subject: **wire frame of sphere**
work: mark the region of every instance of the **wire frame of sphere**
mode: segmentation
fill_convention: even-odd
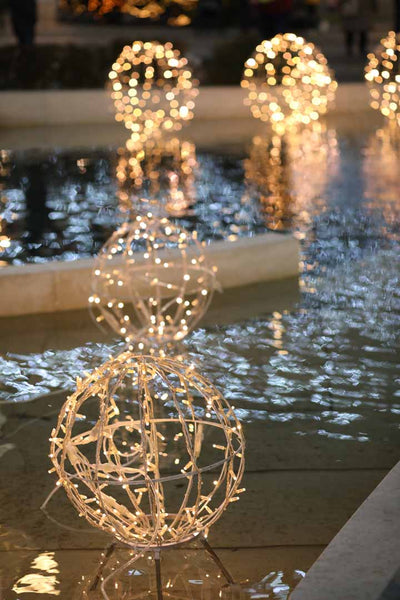
[[[123,122],[126,128],[130,130],[132,143],[144,141],[154,135],[158,135],[163,130],[170,132],[180,130],[183,122],[193,119],[194,101],[198,93],[188,62],[171,43],[146,42],[136,41],[130,46],[125,46],[114,64],[109,74],[117,121]]]
[[[333,101],[337,84],[333,78],[323,54],[311,43],[307,43],[304,39],[293,34],[280,34],[269,40],[264,41],[256,47],[254,54],[246,61],[241,86],[249,93],[245,103],[249,106],[253,116],[271,124],[278,132],[297,124],[308,124],[319,119],[319,117],[327,112],[329,104]]]
[[[161,359],[125,353],[102,365],[84,380],[78,379],[76,392],[69,397],[61,410],[57,425],[51,433],[50,457],[58,477],[57,485],[62,486],[80,515],[93,525],[109,533],[120,541],[137,548],[172,545],[189,540],[208,529],[218,519],[229,504],[236,501],[243,490],[239,488],[244,468],[244,440],[241,427],[232,408],[213,385],[191,367],[171,359]]]
[[[400,72],[399,68],[400,44],[400,35],[391,30],[387,37],[382,39],[379,49],[374,53],[369,53],[368,56],[369,61],[365,70],[365,78],[369,84],[370,92],[370,104],[372,108],[379,111],[387,118],[400,124]]]
[[[147,216],[138,215],[133,221],[126,223],[111,236],[97,256],[92,277],[92,293],[88,301],[98,324],[106,325],[123,338],[132,348],[136,345],[141,350],[146,347],[160,346],[183,339],[207,310],[216,284],[215,267],[210,266],[205,256],[203,246],[197,241],[196,232],[190,233],[181,227],[173,224],[166,218],[155,218],[149,212]]]

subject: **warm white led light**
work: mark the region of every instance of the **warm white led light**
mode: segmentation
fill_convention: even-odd
[[[400,52],[400,35],[391,30],[385,39],[383,38],[377,51],[368,54],[368,63],[365,69],[365,78],[369,84],[370,94],[370,106],[392,121],[400,125],[400,66],[399,62]]]
[[[241,86],[249,93],[244,103],[249,106],[254,117],[271,124],[274,130],[280,133],[295,125],[306,125],[318,120],[320,116],[326,113],[330,102],[333,101],[337,85],[328,67],[326,57],[311,43],[306,42],[303,38],[291,33],[277,34],[272,40],[266,40],[257,46],[253,56],[246,61]]]
[[[166,218],[156,218],[149,213],[145,216],[139,215],[116,231],[102,248],[95,261],[92,277],[92,290],[89,300],[89,305],[99,325],[107,325],[116,333],[124,338],[130,348],[134,348],[139,342],[150,349],[181,340],[197,323],[209,306],[216,284],[216,269],[208,264],[203,247],[198,241],[195,233],[190,233],[180,226],[175,225]]]
[[[192,367],[175,360],[150,357],[126,352],[102,365],[84,380],[78,378],[76,391],[68,398],[62,409],[50,439],[50,457],[59,478],[58,485],[62,486],[78,513],[94,525],[134,548],[166,546],[187,541],[206,531],[220,516],[229,503],[236,501],[243,490],[239,488],[244,468],[244,439],[241,426],[231,407],[212,384]]]

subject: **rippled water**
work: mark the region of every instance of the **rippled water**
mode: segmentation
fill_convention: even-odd
[[[185,347],[190,355],[200,357],[203,366],[213,378],[224,381],[225,393],[231,401],[243,398],[243,389],[247,388],[245,418],[256,419],[259,409],[304,405],[305,400],[328,410],[369,405],[378,408],[383,403],[390,403],[391,409],[397,411],[398,383],[399,280],[398,259],[399,240],[400,186],[397,166],[400,153],[398,141],[386,130],[374,131],[364,138],[348,138],[331,129],[322,132],[304,133],[284,139],[254,137],[245,157],[196,153],[192,144],[184,157],[191,167],[183,173],[182,144],[177,152],[143,168],[138,184],[128,186],[121,176],[121,167],[127,172],[126,166],[119,156],[119,193],[124,189],[125,203],[115,194],[116,186],[111,170],[115,152],[99,151],[84,159],[79,153],[51,154],[42,165],[43,182],[33,186],[36,195],[45,186],[46,205],[52,209],[46,215],[60,233],[56,258],[69,258],[92,253],[113,228],[121,215],[126,215],[126,195],[149,195],[149,190],[171,200],[171,166],[180,178],[173,189],[191,191],[189,206],[182,207],[179,219],[199,229],[204,239],[241,234],[251,235],[263,229],[292,230],[301,241],[301,301],[296,311],[209,330],[197,330],[186,340]],[[3,372],[2,399],[18,401],[70,385],[76,374],[93,366],[108,356],[112,349],[106,345],[89,344],[67,351],[48,350],[37,355],[6,356],[1,359]],[[37,162],[30,163],[26,154],[3,157],[3,162],[9,161],[3,180],[6,225],[2,232],[18,232],[2,255],[5,260],[47,260],[55,244],[45,242],[39,247],[28,241],[26,200],[29,172],[37,174]],[[357,420],[357,411],[350,410],[347,420]],[[37,217],[45,240],[42,218]]]
[[[127,163],[126,152],[114,149],[85,152],[79,151],[57,152],[52,153],[36,151],[11,152],[3,151],[0,155],[0,264],[22,264],[28,262],[42,262],[55,259],[71,260],[96,254],[102,245],[127,216],[128,206],[143,208],[142,198],[155,198],[165,205],[165,213],[191,230],[196,229],[200,239],[233,239],[239,235],[252,235],[265,229],[256,198],[244,198],[246,186],[244,182],[242,160],[236,156],[213,155],[196,151],[194,145],[173,140],[161,156],[152,152],[136,170]]]

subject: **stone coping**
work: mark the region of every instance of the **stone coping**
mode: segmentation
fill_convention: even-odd
[[[399,595],[389,595],[393,589],[400,590],[397,580],[400,554],[400,461],[388,474],[345,525],[317,560],[290,596],[290,600],[386,600],[399,598]]]
[[[90,284],[94,258],[71,261],[52,261],[44,263],[5,267],[0,272],[0,317],[73,310],[86,307],[91,290]],[[210,263],[218,268],[218,281],[222,288],[232,288],[264,281],[280,280],[298,275],[299,261],[299,245],[297,240],[289,234],[267,233],[247,238],[240,238],[235,241],[213,241],[206,247],[205,252]]]
[[[103,90],[86,90],[43,90],[21,91],[4,91],[0,93],[0,128],[79,123],[85,124],[92,123],[112,123],[114,119],[114,111],[109,91]],[[249,108],[242,103],[246,93],[238,86],[222,86],[208,87],[200,87],[200,93],[196,101],[195,120],[220,120],[246,118],[251,120]],[[331,109],[331,114],[354,114],[369,110],[368,93],[367,85],[363,83],[344,83],[339,85],[337,92],[335,106]]]

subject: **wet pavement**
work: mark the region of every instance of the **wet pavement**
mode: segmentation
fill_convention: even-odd
[[[243,583],[241,592],[225,589],[216,570],[196,544],[170,551],[163,561],[165,580],[172,578],[175,586],[168,597],[208,599],[222,597],[286,599],[290,590],[359,505],[399,459],[399,260],[400,181],[397,168],[400,150],[398,140],[373,116],[357,123],[339,120],[312,134],[276,140],[249,130],[221,145],[194,140],[197,166],[191,182],[190,225],[200,227],[204,239],[254,234],[260,229],[292,230],[302,243],[300,281],[258,285],[218,294],[205,320],[178,349],[216,383],[242,420],[247,441],[245,487],[241,500],[233,504],[210,532],[210,541],[236,578]],[[84,310],[76,313],[1,320],[0,450],[0,558],[2,599],[60,596],[64,598],[100,597],[98,588],[87,594],[100,563],[100,555],[108,540],[103,534],[89,533],[61,492],[50,502],[50,515],[74,530],[64,530],[40,513],[39,507],[53,486],[52,476],[48,474],[48,437],[61,405],[76,376],[97,366],[122,346],[97,330]],[[52,178],[50,197],[62,204],[63,224],[71,218],[91,237],[87,207],[105,188],[104,201],[120,210],[112,192],[112,170],[94,186],[93,172],[109,163],[114,148],[93,150],[94,167],[81,174],[86,218],[79,219],[79,201]],[[151,597],[146,588],[154,589],[153,567],[145,557],[119,579],[119,587],[110,591],[111,598]],[[105,569],[128,558],[128,550],[118,550]],[[14,181],[12,188],[22,206],[14,213],[23,214],[23,190]],[[86,147],[85,154],[72,150],[69,165],[89,155]],[[26,150],[18,150],[19,168],[23,169]],[[159,178],[169,188],[171,179]],[[187,181],[180,177],[177,190]],[[230,229],[239,223],[244,229]]]

